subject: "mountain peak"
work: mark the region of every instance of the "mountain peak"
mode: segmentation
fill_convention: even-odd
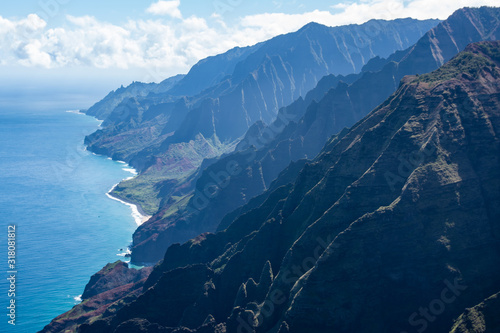
[[[316,29],[321,29],[328,28],[327,26],[316,22],[310,22],[302,27],[299,31],[308,31]]]

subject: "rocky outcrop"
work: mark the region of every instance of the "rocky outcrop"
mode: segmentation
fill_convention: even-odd
[[[147,278],[150,273],[150,268],[138,270],[134,269],[129,269],[128,264],[124,262],[119,261],[112,264],[109,264],[100,271],[92,276],[81,297],[83,301],[99,294],[130,283],[135,283]]]
[[[145,285],[148,289],[138,298],[112,316],[80,327],[81,332],[124,332],[128,329],[147,329],[168,332],[239,332],[367,332],[408,331],[446,332],[465,308],[474,306],[500,290],[500,96],[500,42],[485,42],[472,45],[440,69],[430,74],[405,78],[397,92],[344,135],[333,137],[314,161],[304,166],[293,183],[276,188],[260,204],[241,215],[223,232],[203,235],[184,244],[170,247],[162,263],[155,268]]]
[[[98,318],[105,318],[113,315],[120,309],[128,303],[136,299],[142,292],[143,285],[152,270],[152,267],[144,268],[139,270],[128,268],[128,264],[119,261],[107,265],[92,277],[86,287],[80,304],[76,305],[69,311],[62,315],[57,317],[41,331],[42,333],[63,332],[74,332],[78,326],[83,324],[88,321],[92,321]]]

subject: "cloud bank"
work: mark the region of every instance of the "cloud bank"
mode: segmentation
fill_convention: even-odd
[[[435,18],[445,19],[457,9],[465,6],[498,5],[498,0],[361,0],[357,2],[342,3],[331,7],[330,11],[315,11],[299,14],[267,13],[243,17],[230,26],[225,23],[223,13],[215,13],[208,19],[193,16],[184,18],[179,8],[181,0],[159,1],[144,10],[154,18],[146,20],[130,20],[121,26],[100,21],[92,17],[80,17],[66,16],[64,27],[48,28],[47,22],[34,13],[20,20],[7,19],[0,16],[0,65],[12,66],[19,65],[30,67],[55,68],[73,67],[112,68],[126,69],[133,68],[142,68],[151,74],[151,81],[158,81],[167,76],[185,72],[200,59],[223,52],[233,47],[251,45],[277,35],[294,31],[312,21],[331,26],[365,22],[371,19],[392,19],[404,17],[412,17],[420,19]]]

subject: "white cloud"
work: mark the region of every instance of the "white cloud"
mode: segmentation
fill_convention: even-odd
[[[151,6],[146,9],[146,12],[154,15],[165,15],[181,19],[182,15],[179,9],[180,4],[180,0],[176,0],[166,1],[161,0],[157,2],[152,4]]]
[[[327,11],[315,11],[299,14],[267,13],[248,16],[241,19],[241,26],[254,29],[258,31],[269,31],[275,34],[284,33],[296,30],[308,23],[312,21],[330,26],[336,26],[356,23],[360,24],[372,19],[385,19],[389,20],[393,19],[410,17],[418,19],[446,19],[456,10],[463,7],[494,6],[500,5],[498,0],[409,0],[362,0],[358,2],[350,1],[331,6],[333,12]]]
[[[405,0],[369,0],[358,3],[346,2],[331,7],[339,11],[335,16],[335,19],[343,20],[348,20],[352,22],[360,23],[373,18],[384,19],[391,19],[411,17],[418,19],[423,19],[434,18],[445,19],[456,10],[463,7],[492,6],[499,6],[498,0],[415,0],[409,1]]]
[[[23,49],[27,55],[29,60],[25,59],[20,61],[21,64],[32,65],[39,65],[43,67],[50,68],[52,60],[49,54],[41,50],[41,42],[38,40],[36,40],[24,46]]]
[[[233,24],[227,24],[221,15],[212,15],[206,19],[194,16],[184,18],[177,12],[180,1],[157,1],[148,10],[157,5],[157,14],[167,9],[159,3],[170,3],[169,11],[162,12],[177,19],[164,18],[145,20],[131,20],[121,25],[110,24],[89,16],[79,17],[67,16],[63,27],[48,28],[46,22],[34,14],[23,19],[13,20],[0,17],[0,65],[18,65],[48,68],[84,67],[88,68],[129,69],[143,69],[145,75],[136,80],[151,81],[158,81],[168,76],[185,72],[200,59],[223,52],[233,47],[251,45],[278,35],[297,30],[304,25],[312,21],[331,26],[335,26],[353,23],[362,23],[373,18],[392,19],[401,17],[430,18],[439,18],[444,19],[457,9],[465,6],[498,5],[498,0],[363,0],[357,3],[345,3],[334,6],[331,11],[315,11],[299,14],[267,13],[243,17]]]

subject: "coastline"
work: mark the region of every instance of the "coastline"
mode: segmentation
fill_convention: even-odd
[[[135,204],[136,203],[126,201],[120,198],[116,197],[112,195],[113,190],[120,184],[116,183],[106,194],[106,196],[111,199],[119,202],[130,207],[132,211],[132,216],[134,219],[138,227],[140,226],[153,216],[146,215],[146,214],[139,205]],[[127,180],[132,178],[134,177],[130,177],[125,179],[123,180]]]
[[[119,202],[125,205],[129,206],[132,211],[132,215],[138,227],[140,226],[153,216],[151,216],[146,214],[141,207],[137,204],[133,202],[127,201],[112,195],[112,193],[114,190],[121,182],[114,185],[106,194],[107,197],[111,199]],[[65,112],[71,113],[89,116],[99,121],[100,122],[98,127],[99,129],[103,121],[96,118],[96,117],[88,115],[84,110],[68,110]],[[123,164],[124,166],[123,170],[132,173],[135,177],[138,173],[136,170],[124,161],[115,161],[117,162]],[[110,160],[114,161],[111,157],[105,155],[101,155],[96,153],[89,150],[88,149],[87,145],[84,145],[86,151],[91,153],[96,156],[100,156],[105,157]],[[134,177],[129,177],[122,180],[123,181],[128,180]]]
[[[2,143],[5,138],[5,155],[10,157],[2,160],[3,176],[10,180],[3,184],[1,192],[6,194],[5,205],[12,208],[6,210],[5,223],[15,224],[22,232],[22,246],[27,255],[19,272],[19,291],[16,306],[32,309],[19,317],[16,326],[22,332],[36,332],[41,330],[59,315],[70,310],[83,300],[79,297],[92,276],[108,262],[130,262],[129,247],[133,233],[137,228],[135,210],[108,200],[104,195],[113,185],[133,175],[132,166],[108,161],[101,154],[98,159],[85,145],[84,138],[87,133],[93,133],[100,122],[92,118],[83,117],[84,113],[67,110],[59,110],[60,106],[41,108],[35,103],[9,109],[2,116]],[[0,326],[0,332],[10,332],[6,319]],[[48,243],[54,249],[49,257],[44,253]],[[92,248],[92,256],[82,250],[82,246]],[[54,267],[42,276],[38,273],[48,267]],[[53,221],[57,222],[58,228],[46,228]],[[50,303],[41,291],[46,291],[50,296]],[[145,215],[137,206],[137,211],[142,215],[140,222]],[[29,154],[18,154],[24,148]],[[135,215],[133,221],[130,217],[131,212]],[[16,214],[22,212],[30,214]]]

